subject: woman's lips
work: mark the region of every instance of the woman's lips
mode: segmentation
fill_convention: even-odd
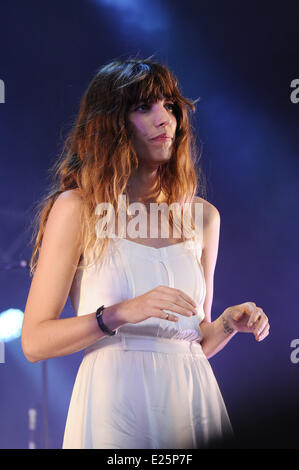
[[[151,141],[160,142],[164,142],[170,140],[168,141],[172,140],[172,138],[168,136],[158,136],[156,137],[151,139]]]

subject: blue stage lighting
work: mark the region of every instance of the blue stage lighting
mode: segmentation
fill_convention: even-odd
[[[10,308],[0,314],[0,342],[8,342],[21,336],[21,332],[23,320],[24,315],[22,311],[18,309]]]
[[[165,6],[162,1],[152,0],[149,2],[146,0],[92,0],[100,6],[107,7],[114,10],[117,15],[118,20],[122,23],[124,27],[130,27],[134,26],[146,32],[151,33],[165,28],[168,23],[168,15]]]

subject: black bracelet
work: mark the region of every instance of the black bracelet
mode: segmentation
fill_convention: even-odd
[[[100,328],[103,332],[111,336],[116,334],[116,331],[113,331],[108,328],[104,323],[102,318],[102,314],[105,307],[103,305],[97,309],[96,314],[97,321]]]

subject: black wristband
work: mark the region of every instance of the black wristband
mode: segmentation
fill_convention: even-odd
[[[97,321],[100,328],[103,332],[111,336],[116,334],[116,331],[113,331],[108,328],[104,323],[102,318],[102,314],[105,307],[103,305],[97,309],[96,314]]]

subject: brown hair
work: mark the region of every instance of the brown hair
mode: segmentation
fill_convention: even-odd
[[[100,202],[110,202],[118,214],[117,204],[119,195],[125,194],[128,206],[129,198],[127,191],[128,181],[132,171],[138,167],[138,158],[131,143],[129,127],[127,120],[128,109],[134,104],[141,102],[156,101],[162,97],[172,100],[177,124],[171,159],[159,167],[157,178],[157,185],[166,196],[167,203],[190,201],[197,192],[200,181],[200,194],[205,198],[205,179],[197,161],[199,157],[195,141],[195,137],[190,120],[190,111],[194,112],[196,102],[183,97],[178,88],[178,81],[172,72],[164,65],[153,61],[151,57],[146,59],[137,59],[115,60],[102,66],[91,81],[81,100],[78,114],[74,123],[65,140],[61,154],[50,170],[53,179],[49,192],[39,204],[34,222],[35,230],[31,240],[34,244],[30,265],[30,274],[34,274],[45,227],[49,213],[57,197],[64,191],[78,188],[82,197],[82,250],[84,259],[88,258],[87,254],[90,249],[95,249],[97,253],[96,260],[102,255],[109,240],[105,237],[101,246],[94,230],[98,219],[95,209]]]

